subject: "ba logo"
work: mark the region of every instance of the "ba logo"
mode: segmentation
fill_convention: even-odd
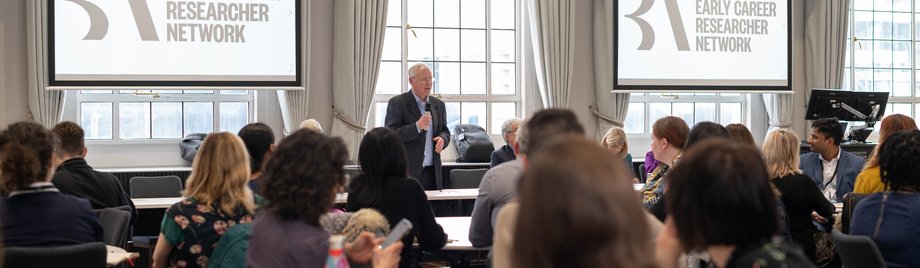
[[[90,28],[83,40],[101,40],[106,36],[109,26],[109,21],[104,11],[98,6],[87,0],[65,0],[74,3],[78,5],[86,11],[90,19]],[[128,0],[141,40],[146,41],[159,41],[158,36],[156,32],[146,0]]]
[[[655,42],[655,35],[654,30],[648,22],[640,17],[650,10],[653,6],[656,0],[642,0],[638,9],[631,14],[625,16],[638,24],[642,34],[642,39],[637,50],[651,50]],[[663,0],[665,4],[676,44],[679,51],[690,51],[689,43],[680,12],[677,0]]]

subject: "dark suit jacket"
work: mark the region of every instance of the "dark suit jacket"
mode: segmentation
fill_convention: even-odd
[[[93,209],[101,209],[122,206],[131,206],[131,223],[133,224],[137,218],[137,214],[135,206],[123,188],[114,175],[107,173],[98,172],[88,165],[85,159],[81,158],[74,158],[61,163],[53,176],[52,182],[60,192],[87,199],[90,203]]]
[[[837,163],[836,202],[842,202],[843,198],[845,194],[853,191],[856,178],[861,171],[865,163],[865,159],[852,154],[841,149],[840,158]],[[820,154],[812,152],[801,156],[800,169],[807,175],[819,186],[819,189],[823,189],[823,166],[821,160]]]
[[[415,96],[411,91],[395,96],[389,100],[385,121],[385,126],[397,132],[407,152],[410,177],[420,179],[421,170],[424,159],[425,139],[426,133],[418,131],[417,127],[415,123],[422,115],[418,107]],[[444,141],[444,148],[447,147],[450,141],[450,134],[446,120],[446,111],[445,104],[440,100],[433,96],[429,96],[428,99],[431,105],[432,127],[432,138],[440,136]],[[436,183],[438,188],[442,188],[442,172],[440,154],[432,152],[432,163],[435,170],[436,178]]]

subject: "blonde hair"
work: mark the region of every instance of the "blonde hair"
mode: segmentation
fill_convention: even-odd
[[[800,174],[802,170],[799,170],[800,161],[799,150],[799,138],[795,133],[784,129],[778,129],[768,134],[762,146],[763,153],[767,168],[768,178],[775,179],[789,175]]]
[[[628,145],[625,132],[622,128],[615,126],[609,129],[604,136],[601,142],[602,147],[609,149],[611,147],[621,145],[622,147],[621,151],[617,153],[617,156],[621,158],[626,156],[626,154],[628,151]]]
[[[234,215],[239,207],[243,207],[248,213],[253,213],[255,207],[251,190],[247,186],[250,174],[249,156],[242,140],[236,135],[224,132],[209,134],[200,148],[192,164],[192,171],[186,183],[186,189],[184,195],[193,199],[202,204],[219,207],[225,214]]]
[[[300,128],[303,129],[310,129],[316,131],[320,133],[323,133],[323,129],[321,125],[317,120],[311,118],[306,120],[305,120],[300,124]]]

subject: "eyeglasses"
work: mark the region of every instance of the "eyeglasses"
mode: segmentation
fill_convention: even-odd
[[[428,82],[433,83],[437,80],[435,79],[430,77],[428,78],[412,78],[418,80],[421,82]]]

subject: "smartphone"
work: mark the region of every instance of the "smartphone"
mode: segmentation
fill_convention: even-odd
[[[384,241],[381,245],[382,248],[385,248],[394,243],[401,240],[413,227],[412,223],[408,220],[404,218],[404,219],[400,220],[391,231]]]

